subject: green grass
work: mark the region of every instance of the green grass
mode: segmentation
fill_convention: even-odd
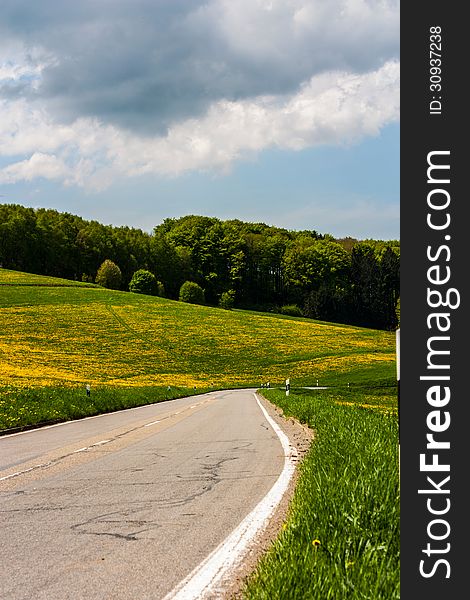
[[[27,286],[80,287],[97,287],[96,284],[90,283],[86,283],[60,278],[51,277],[5,269],[0,269],[0,286]]]
[[[90,396],[86,396],[86,388],[58,387],[26,388],[5,387],[0,389],[0,431],[7,432],[28,427],[65,421],[144,405],[202,393],[209,390],[189,388],[173,387],[115,388],[99,388],[90,390]]]
[[[321,391],[293,391],[287,398],[284,392],[276,390],[262,390],[267,398],[282,408],[286,416],[294,416],[314,429],[316,436],[308,453],[301,466],[299,479],[289,511],[288,519],[280,535],[262,561],[244,591],[246,600],[393,600],[399,598],[399,550],[400,546],[397,401],[396,388],[377,390],[375,395],[368,390],[369,402],[364,402],[364,390],[341,389]],[[373,404],[376,408],[364,408],[364,404]]]

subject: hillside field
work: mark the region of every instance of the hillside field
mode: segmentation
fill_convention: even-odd
[[[395,334],[390,332],[317,322],[311,320],[193,305],[144,295],[113,291],[94,286],[0,269],[0,365],[3,386],[28,387],[65,385],[124,386],[150,386],[223,387],[282,383],[288,377],[293,385],[331,384],[362,380],[376,383],[393,381],[395,374]]]

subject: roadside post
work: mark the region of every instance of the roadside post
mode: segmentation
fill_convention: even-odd
[[[86,395],[89,397],[91,393],[91,389],[89,384],[87,384],[86,387]]]
[[[290,388],[290,379],[286,379],[285,382],[286,396],[289,396]]]

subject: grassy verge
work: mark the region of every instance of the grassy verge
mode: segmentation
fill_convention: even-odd
[[[209,388],[158,387],[108,388],[100,388],[92,389],[89,398],[84,388],[61,387],[25,388],[20,389],[12,387],[0,388],[0,434],[10,431],[48,423],[66,421],[118,410],[125,409],[206,392]]]
[[[244,598],[251,600],[304,600],[308,599],[329,600],[393,600],[399,598],[399,498],[397,406],[396,389],[377,389],[366,394],[358,389],[339,389],[333,390],[291,391],[289,398],[280,390],[263,390],[264,395],[283,409],[286,416],[294,416],[314,429],[317,437],[301,466],[300,476],[287,520],[280,535],[260,564],[244,591]]]

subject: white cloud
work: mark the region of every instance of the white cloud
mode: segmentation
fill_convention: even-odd
[[[15,183],[23,180],[30,181],[38,177],[42,177],[48,179],[65,179],[69,174],[69,169],[62,160],[53,155],[48,155],[40,153],[35,153],[28,159],[17,162],[6,167],[0,171],[0,183]]]
[[[95,118],[80,118],[67,125],[56,122],[46,109],[23,99],[0,101],[0,155],[23,158],[0,170],[0,182],[7,183],[39,177],[62,180],[67,185],[76,185],[90,189],[103,189],[118,178],[145,174],[176,175],[193,170],[227,170],[236,160],[243,160],[271,147],[296,150],[323,144],[351,144],[366,136],[377,135],[381,128],[399,118],[399,62],[392,60],[376,70],[360,74],[336,71],[313,76],[293,94],[279,96],[265,95],[237,101],[220,100],[213,102],[202,117],[183,120],[171,126],[165,135],[146,136],[104,123]]]
[[[3,100],[0,104],[0,156],[11,156],[29,154],[35,152],[49,152],[71,143],[77,138],[77,126],[67,126],[56,123],[46,111],[29,104],[24,100],[11,101]]]

